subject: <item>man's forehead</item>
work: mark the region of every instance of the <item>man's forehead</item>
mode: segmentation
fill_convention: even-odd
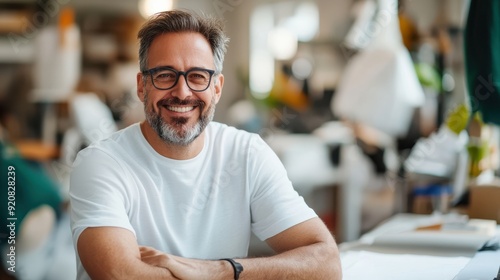
[[[152,43],[148,53],[148,61],[149,67],[167,66],[167,65],[177,69],[181,66],[194,67],[199,67],[212,68],[214,65],[213,53],[209,43],[202,34],[194,32],[177,32],[175,33],[164,33],[157,36]]]
[[[211,52],[212,50],[209,42],[200,32],[184,31],[182,32],[167,32],[159,34],[152,40],[152,46],[156,42],[160,42],[160,44],[167,44],[177,46],[179,42],[184,43],[189,43],[187,44],[192,45],[196,44],[198,48],[199,47],[208,48]]]

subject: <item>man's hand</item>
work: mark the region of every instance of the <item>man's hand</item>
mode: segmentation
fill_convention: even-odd
[[[141,260],[149,265],[167,268],[173,275],[177,279],[189,280],[208,279],[231,279],[233,276],[233,270],[230,264],[225,261],[220,261],[216,260],[214,261],[191,259],[181,257],[167,254],[153,248],[152,247],[140,246]]]

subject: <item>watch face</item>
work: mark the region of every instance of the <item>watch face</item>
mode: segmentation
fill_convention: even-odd
[[[243,271],[243,267],[240,263],[236,262],[235,261],[235,265],[236,271],[238,275]]]
[[[240,279],[239,278],[240,273],[244,270],[242,265],[241,264],[237,262],[232,259],[228,258],[224,259],[220,259],[223,260],[228,261],[232,266],[234,270],[234,279],[236,280]]]
[[[239,278],[240,273],[243,271],[243,267],[240,263],[236,262],[234,262],[235,274],[235,280],[238,280]]]

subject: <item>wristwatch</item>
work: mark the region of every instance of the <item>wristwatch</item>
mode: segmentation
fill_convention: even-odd
[[[238,280],[239,278],[240,273],[243,271],[243,266],[239,263],[230,258],[225,258],[220,260],[228,261],[232,266],[234,270],[234,280]]]

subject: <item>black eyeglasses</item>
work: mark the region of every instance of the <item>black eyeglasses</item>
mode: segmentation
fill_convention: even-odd
[[[150,75],[154,87],[160,90],[167,90],[173,88],[177,83],[181,75],[184,76],[187,85],[192,91],[199,92],[205,91],[209,87],[213,74],[214,76],[215,71],[210,69],[198,68],[193,68],[187,71],[178,71],[169,67],[163,66],[141,71],[145,75]]]

